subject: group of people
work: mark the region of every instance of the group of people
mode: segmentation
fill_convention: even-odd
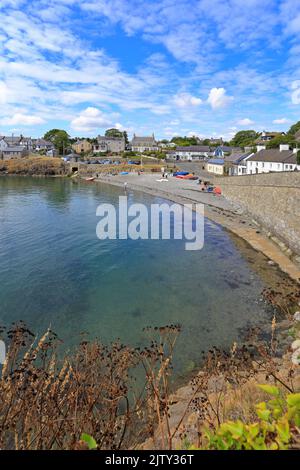
[[[218,186],[211,186],[208,181],[206,181],[199,179],[197,183],[198,184],[200,185],[200,190],[203,192],[208,192],[212,193],[216,195],[221,195],[221,188]]]

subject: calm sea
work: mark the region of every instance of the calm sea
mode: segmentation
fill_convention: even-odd
[[[14,321],[23,319],[35,333],[42,333],[50,324],[69,348],[79,341],[81,332],[88,332],[91,337],[97,336],[106,342],[119,338],[124,342],[142,346],[145,342],[144,326],[161,326],[177,322],[182,324],[183,331],[178,342],[175,363],[177,369],[183,372],[191,369],[203,351],[214,345],[224,347],[241,338],[242,332],[249,326],[266,322],[270,314],[259,300],[264,284],[236,246],[231,236],[219,226],[206,220],[205,233],[205,247],[200,251],[185,251],[183,242],[178,240],[136,241],[129,240],[99,241],[96,236],[96,208],[102,202],[117,204],[119,195],[123,195],[123,190],[102,184],[75,183],[66,179],[56,179],[0,177],[0,323],[7,325]],[[130,202],[143,202],[148,206],[153,202],[163,202],[158,198],[129,191]]]

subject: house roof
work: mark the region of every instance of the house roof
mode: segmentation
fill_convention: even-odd
[[[180,146],[176,147],[176,151],[179,152],[208,152],[210,151],[210,147],[208,146],[195,145],[193,146]]]
[[[236,147],[220,145],[221,146],[216,147],[215,151],[216,150],[220,149],[224,152],[240,151],[243,150],[239,147]]]
[[[142,137],[134,136],[131,143],[133,144],[146,143],[156,143],[154,136],[148,136]]]
[[[225,159],[221,159],[215,158],[216,159],[212,159],[208,160],[208,163],[220,165],[223,165],[225,161],[223,160]]]
[[[244,160],[246,158],[251,155],[252,152],[247,152],[249,153],[233,153],[225,157],[225,163],[227,162],[231,162],[237,164]]]
[[[113,137],[107,136],[103,136],[99,135],[97,138],[98,142],[101,141],[123,141],[124,139],[124,137],[117,137],[111,136]]]
[[[250,161],[265,162],[284,163],[296,163],[296,156],[293,152],[292,150],[285,150],[281,151],[278,149],[269,149],[265,150],[262,150],[256,153],[247,160]]]
[[[38,145],[53,145],[53,143],[51,141],[40,138],[36,138],[38,139],[32,139],[33,144]]]
[[[26,147],[24,146],[10,146],[2,150],[3,153],[8,152],[20,152],[26,149]]]
[[[17,143],[22,140],[22,136],[7,136],[3,137],[5,141],[9,144],[12,144]]]

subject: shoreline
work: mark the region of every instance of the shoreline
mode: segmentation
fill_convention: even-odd
[[[179,204],[192,203],[200,203],[204,204],[204,215],[210,220],[220,225],[225,229],[247,242],[255,251],[263,254],[273,263],[277,265],[283,273],[287,274],[296,283],[300,283],[300,269],[280,248],[267,237],[264,234],[257,223],[250,217],[245,214],[235,205],[226,200],[223,196],[216,196],[198,191],[196,185],[187,181],[176,180],[177,188],[173,185],[166,190],[159,188],[156,182],[158,175],[147,175],[140,176],[134,175],[126,175],[126,178],[118,176],[101,176],[94,180],[95,183],[107,184],[118,187],[123,188],[126,180],[126,188],[135,191],[143,192],[153,196],[160,197]],[[166,182],[161,184],[170,185]],[[182,182],[186,187],[181,186]]]

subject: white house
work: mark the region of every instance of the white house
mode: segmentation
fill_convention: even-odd
[[[211,151],[209,146],[193,145],[195,146],[186,146],[178,147],[173,151],[167,154],[168,159],[180,161],[178,160],[188,161],[199,160],[203,160],[207,158],[211,155]]]
[[[247,173],[247,161],[253,154],[253,152],[249,152],[245,153],[237,154],[234,153],[226,157],[225,158],[225,165],[227,172],[229,176],[238,176],[243,175]]]
[[[8,147],[8,143],[6,141],[4,137],[0,137],[0,152],[3,152],[1,151]]]
[[[298,149],[289,150],[289,145],[282,144],[279,149],[267,149],[261,145],[256,153],[249,157],[246,163],[247,165],[247,174],[253,174],[274,172],[291,171],[295,171],[297,168],[297,163],[296,154]]]

